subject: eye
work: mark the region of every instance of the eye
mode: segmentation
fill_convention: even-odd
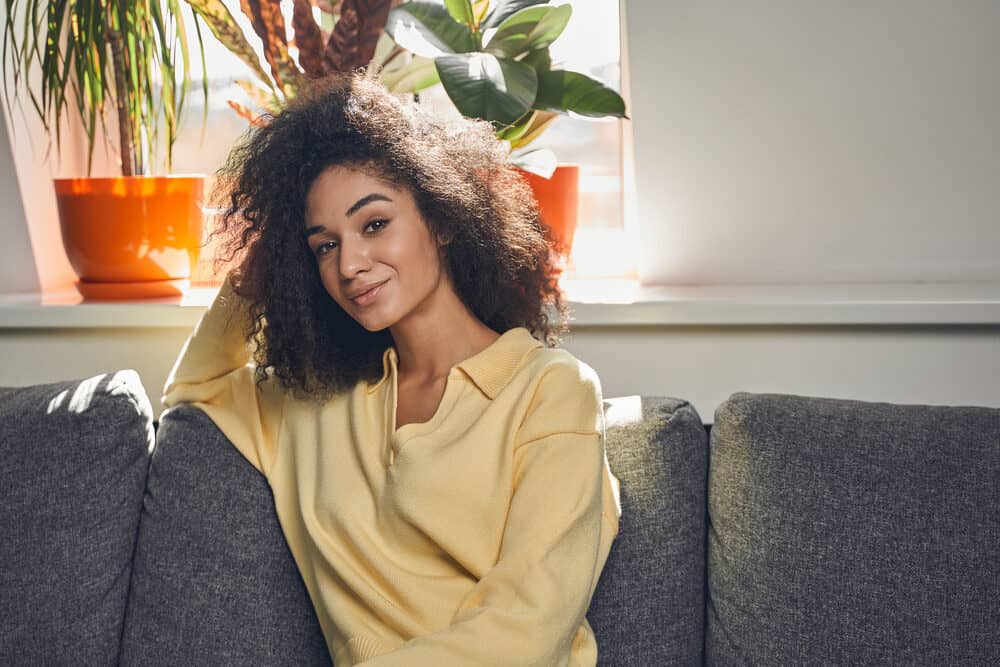
[[[320,256],[324,255],[328,246],[332,247],[336,243],[331,241],[327,242],[321,244],[316,247],[315,252],[316,255]]]
[[[371,221],[366,225],[366,228],[372,228],[374,225],[375,227],[374,231],[378,231],[385,227],[388,223],[388,220],[379,218]]]

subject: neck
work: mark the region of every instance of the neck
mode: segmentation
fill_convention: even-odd
[[[399,361],[399,376],[419,380],[432,380],[445,377],[454,365],[482,351],[500,336],[477,318],[458,297],[454,290],[443,284],[440,289],[435,289],[424,302],[404,319],[393,325],[390,330]]]

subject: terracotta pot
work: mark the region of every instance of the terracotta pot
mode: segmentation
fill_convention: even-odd
[[[129,288],[136,295],[178,294],[177,281],[189,279],[199,256],[202,233],[202,215],[201,208],[204,186],[204,175],[172,176],[54,179],[63,243],[70,262],[80,279],[77,288],[103,296],[129,296]]]
[[[557,253],[567,256],[571,253],[578,220],[579,182],[579,164],[559,164],[550,180],[519,168],[531,187],[539,206],[541,220],[550,230],[550,236],[553,248]]]

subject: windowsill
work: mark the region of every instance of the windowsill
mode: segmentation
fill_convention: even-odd
[[[571,327],[589,327],[758,325],[1000,325],[1000,281],[969,282],[863,283],[760,285],[643,286],[628,280],[563,280],[571,311]],[[0,295],[0,329],[44,328],[193,328],[214,296],[218,288],[195,287],[181,297],[118,302],[85,302],[75,290],[60,293]]]

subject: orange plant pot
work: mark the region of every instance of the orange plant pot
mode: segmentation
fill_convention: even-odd
[[[153,296],[180,292],[176,287],[178,281],[189,279],[199,256],[202,234],[202,202],[205,176],[143,176],[99,178],[54,179],[63,242],[69,261],[80,279],[77,287],[87,296],[86,290],[98,296],[129,296],[129,290],[139,295]]]
[[[571,164],[562,164],[557,166],[551,178],[547,179],[541,176],[518,168],[531,187],[539,207],[539,211],[542,222],[550,229],[550,240],[556,252],[568,257],[572,250],[574,237],[578,222],[579,184],[579,165]]]

